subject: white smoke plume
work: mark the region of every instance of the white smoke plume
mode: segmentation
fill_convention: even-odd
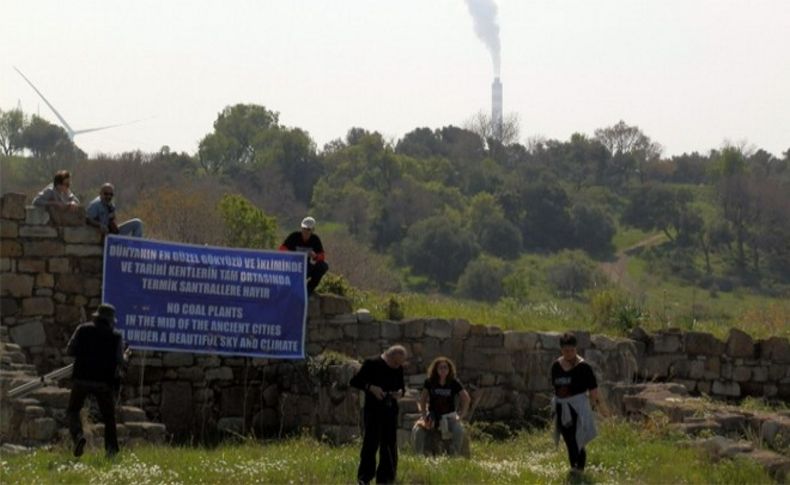
[[[477,35],[482,40],[489,50],[492,58],[494,73],[495,77],[499,77],[500,73],[500,43],[498,19],[498,8],[494,0],[466,0],[467,7],[474,20],[474,27]]]

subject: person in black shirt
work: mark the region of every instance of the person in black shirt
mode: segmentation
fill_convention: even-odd
[[[560,340],[562,356],[555,361],[551,368],[551,378],[555,393],[556,428],[562,436],[568,450],[569,461],[573,472],[579,472],[584,469],[586,462],[586,452],[583,446],[594,437],[595,433],[592,411],[586,395],[589,390],[589,400],[599,405],[598,385],[593,369],[582,357],[577,354],[577,341],[575,335],[571,333],[565,333]],[[562,423],[563,405],[567,405],[570,416],[570,422]],[[576,429],[583,424],[584,429]]]
[[[123,362],[130,355],[124,353],[122,335],[114,327],[115,321],[115,308],[109,304],[101,304],[93,315],[93,321],[84,323],[77,327],[68,344],[67,353],[75,358],[72,376],[72,387],[67,412],[70,433],[74,444],[73,454],[77,457],[82,456],[86,442],[82,429],[79,414],[88,395],[95,395],[105,427],[104,432],[105,449],[108,456],[112,457],[119,452],[116,427],[114,395],[114,389],[119,383],[119,378]]]
[[[437,430],[441,432],[443,438],[452,436],[452,454],[460,454],[464,436],[464,431],[461,421],[467,414],[471,400],[469,394],[457,378],[454,363],[448,357],[440,356],[433,360],[428,369],[428,377],[425,381],[418,406],[422,416],[412,429],[412,436],[416,453],[421,454],[426,452],[425,443],[429,430]],[[456,396],[460,401],[460,412],[456,408]]]
[[[375,477],[377,483],[394,483],[396,477],[398,457],[397,442],[398,406],[397,400],[405,391],[403,365],[407,357],[407,351],[403,346],[394,345],[379,356],[366,359],[358,372],[350,381],[350,385],[365,392],[365,402],[363,411],[364,433],[357,476],[359,483],[368,483]],[[376,453],[379,449],[379,464],[376,468]]]
[[[296,251],[308,253],[307,284],[308,294],[312,294],[315,289],[324,275],[328,270],[328,265],[325,261],[325,255],[321,240],[314,232],[316,222],[313,217],[305,217],[301,223],[301,230],[292,232],[278,248],[282,251]]]

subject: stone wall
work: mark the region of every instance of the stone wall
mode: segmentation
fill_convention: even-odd
[[[310,361],[287,361],[181,353],[137,352],[132,360],[121,398],[144,409],[148,417],[163,422],[178,439],[207,439],[223,431],[272,435],[303,426],[347,426],[357,418],[358,395],[347,390],[348,367],[323,384],[311,370]],[[474,418],[521,421],[546,408],[552,393],[547,370],[559,354],[559,333],[508,331],[492,326],[473,325],[463,320],[417,319],[399,322],[373,320],[367,312],[354,313],[348,300],[330,295],[321,295],[310,299],[306,350],[311,358],[331,350],[356,358],[374,355],[395,342],[405,345],[412,355],[406,370],[410,387],[415,390],[421,384],[427,364],[438,355],[447,355],[457,363],[460,377],[473,393]],[[98,305],[101,293],[102,249],[97,231],[84,225],[84,212],[46,211],[25,206],[25,196],[7,193],[2,199],[2,237],[0,295],[2,299],[2,325],[42,373],[69,362],[63,355],[66,340],[78,323]],[[637,330],[628,338],[617,339],[578,330],[579,352],[594,366],[601,382],[632,382],[638,380],[677,381],[692,390],[726,398],[753,395],[790,399],[790,350],[786,339],[778,338],[757,341],[734,329],[725,343],[706,333],[668,331],[652,335]],[[413,399],[404,405],[404,413],[413,412]]]
[[[0,201],[0,311],[3,326],[8,328],[11,339],[29,354],[29,361],[43,372],[61,365],[63,361],[62,351],[69,336],[79,322],[101,302],[102,253],[101,236],[94,228],[86,226],[84,210],[66,211],[26,207],[24,194],[5,194]]]

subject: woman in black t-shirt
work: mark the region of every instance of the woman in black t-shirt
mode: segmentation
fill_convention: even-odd
[[[463,443],[464,431],[461,421],[467,414],[471,398],[461,383],[456,377],[455,365],[449,358],[440,356],[431,363],[428,369],[428,378],[425,380],[418,405],[422,417],[415,425],[412,431],[415,450],[418,454],[424,453],[427,434],[430,430],[436,430],[441,433],[443,440],[452,437],[452,454],[459,454]],[[456,397],[460,402],[460,411],[456,406]]]
[[[551,378],[555,391],[555,395],[553,403],[556,416],[555,429],[555,440],[558,440],[560,433],[565,441],[572,471],[583,471],[586,461],[586,453],[584,446],[595,437],[596,431],[590,401],[595,402],[597,407],[599,401],[597,380],[591,366],[576,351],[577,340],[573,333],[565,333],[560,340],[562,356],[555,361],[551,368]],[[589,390],[589,400],[586,396]]]

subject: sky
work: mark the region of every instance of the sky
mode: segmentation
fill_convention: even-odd
[[[157,151],[164,145],[193,154],[223,107],[239,103],[257,103],[280,113],[281,124],[306,129],[320,147],[356,126],[378,131],[393,141],[417,127],[460,126],[478,110],[490,111],[492,63],[488,50],[476,35],[465,0],[248,0],[126,0],[27,0],[5,2],[0,37],[0,108],[7,110],[18,107],[57,123],[57,119],[12,67],[19,67],[75,129],[141,120],[128,126],[77,136],[76,143],[90,155],[136,150]],[[726,142],[750,144],[778,155],[790,148],[790,1],[784,0],[498,0],[505,114],[515,113],[520,117],[522,143],[534,136],[566,140],[575,132],[588,134],[624,119],[664,146],[664,156],[717,148]]]

